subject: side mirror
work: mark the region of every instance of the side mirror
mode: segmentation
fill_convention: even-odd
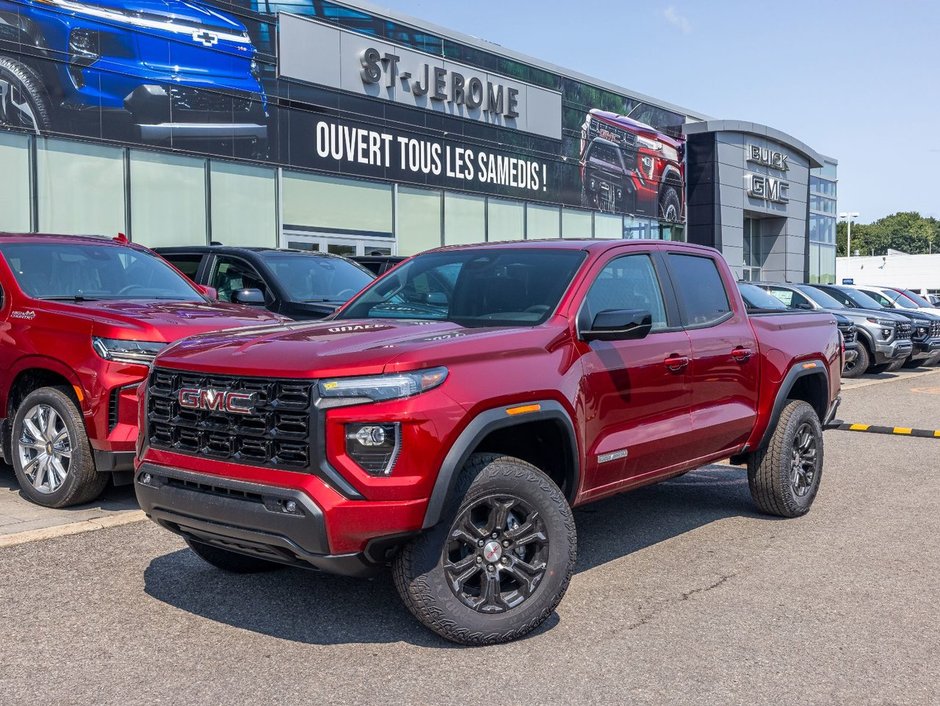
[[[254,306],[265,306],[265,299],[261,290],[257,289],[246,288],[246,289],[235,290],[232,294],[232,302],[240,304]]]
[[[797,304],[795,308],[802,310],[813,310],[813,306],[810,304],[805,302],[801,302]]]
[[[447,307],[448,301],[446,294],[442,292],[431,292],[426,295],[426,303],[431,306],[440,307]]]
[[[218,300],[218,294],[217,290],[213,287],[208,286],[204,285],[196,285],[196,287],[200,292],[211,300],[216,301]]]
[[[599,340],[613,341],[618,340],[633,340],[645,338],[652,329],[652,320],[651,313],[646,310],[632,310],[605,310],[600,312],[595,316],[590,329],[581,332],[582,339],[586,341]]]

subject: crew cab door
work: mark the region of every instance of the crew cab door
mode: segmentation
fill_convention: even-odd
[[[649,310],[653,322],[651,331],[643,338],[635,340],[595,340],[585,344],[582,358],[583,374],[580,397],[585,423],[586,459],[584,489],[588,496],[602,494],[641,476],[659,471],[682,461],[686,455],[686,439],[691,427],[688,369],[691,353],[689,337],[678,323],[678,313],[672,298],[664,295],[661,260],[654,252],[636,253],[631,247],[631,254],[615,255],[596,268],[578,312],[578,333],[589,329],[594,318],[601,310]]]
[[[689,382],[691,386],[691,440],[694,445],[694,458],[712,455],[720,451],[737,448],[746,442],[756,422],[759,384],[759,353],[757,340],[740,298],[732,295],[735,284],[721,274],[729,271],[708,254],[691,254],[671,252],[665,256],[674,286],[683,324],[691,342],[691,363],[689,367]]]

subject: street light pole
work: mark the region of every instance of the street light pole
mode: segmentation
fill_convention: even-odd
[[[847,257],[851,257],[852,253],[851,248],[851,227],[854,220],[858,218],[860,214],[857,212],[844,212],[839,214],[839,218],[842,220],[846,220],[847,224]]]

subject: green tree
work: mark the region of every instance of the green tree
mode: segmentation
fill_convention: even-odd
[[[899,212],[882,218],[869,224],[852,223],[852,252],[858,251],[860,255],[885,255],[888,249],[894,249],[910,254],[923,254],[940,252],[940,221],[931,217],[925,217],[916,212]],[[837,225],[837,254],[843,257],[846,253],[847,224],[840,221]]]

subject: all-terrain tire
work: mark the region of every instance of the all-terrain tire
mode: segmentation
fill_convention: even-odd
[[[32,502],[46,507],[60,508],[92,501],[100,495],[110,480],[108,474],[97,472],[81,414],[67,387],[41,387],[28,394],[18,406],[14,414],[11,435],[12,464],[23,495]],[[27,428],[27,414],[35,431],[34,415],[43,413],[36,410],[51,410],[56,414],[54,426],[59,432],[60,441],[53,443],[52,439],[36,438]],[[59,460],[56,470],[44,466],[41,459],[31,463],[31,457],[49,456],[48,449],[53,449]],[[51,421],[47,411],[47,425]]]
[[[870,374],[881,374],[889,370],[890,363],[882,363],[880,364],[873,364],[869,366],[867,373]]]
[[[230,551],[192,540],[186,539],[187,544],[193,552],[206,562],[217,568],[227,572],[240,574],[259,573],[282,569],[284,565],[259,558]]]
[[[664,186],[659,198],[659,215],[661,219],[670,222],[678,222],[681,217],[681,202],[678,191],[675,186]]]
[[[795,400],[787,403],[782,412],[767,447],[752,454],[748,462],[748,479],[752,498],[760,509],[765,513],[789,518],[801,516],[808,512],[818,491],[823,469],[823,436],[821,424],[815,410],[806,402]],[[794,474],[795,459],[794,452],[804,431],[811,436],[814,450],[811,480],[795,485]]]
[[[918,359],[908,358],[902,362],[901,368],[908,369],[915,369],[926,365],[928,359]]]
[[[921,364],[926,367],[931,367],[937,365],[940,361],[940,351],[932,355]]]
[[[864,344],[859,344],[857,348],[858,354],[857,358],[853,362],[846,365],[843,370],[841,376],[843,378],[850,379],[859,377],[867,372],[870,364],[870,356],[867,349]]]
[[[497,644],[520,638],[541,625],[553,612],[567,589],[576,561],[576,529],[570,507],[558,486],[537,468],[519,459],[495,454],[473,454],[459,475],[455,490],[438,524],[404,546],[394,561],[393,574],[396,587],[404,604],[421,623],[445,639],[467,645]],[[483,612],[467,605],[467,593],[458,595],[458,588],[452,588],[444,562],[452,562],[451,553],[466,519],[483,504],[490,502],[500,506],[513,499],[521,507],[531,509],[522,525],[513,527],[512,520],[489,521],[480,529],[509,527],[509,531],[494,530],[497,546],[504,537],[508,541],[529,526],[538,526],[540,536],[546,539],[539,551],[545,550],[540,580],[521,602],[500,612]],[[494,559],[492,567],[478,555],[480,587],[487,581],[487,571],[493,571],[501,591],[503,579],[512,584],[511,574]],[[499,561],[513,565],[516,559],[510,547]],[[457,551],[470,551],[475,539]],[[471,552],[468,567],[474,566]],[[485,535],[489,548],[491,535]],[[481,604],[484,594],[481,587]]]
[[[52,117],[51,102],[42,80],[36,72],[27,65],[6,57],[0,57],[0,125],[23,128],[39,133],[47,131],[52,127]]]

